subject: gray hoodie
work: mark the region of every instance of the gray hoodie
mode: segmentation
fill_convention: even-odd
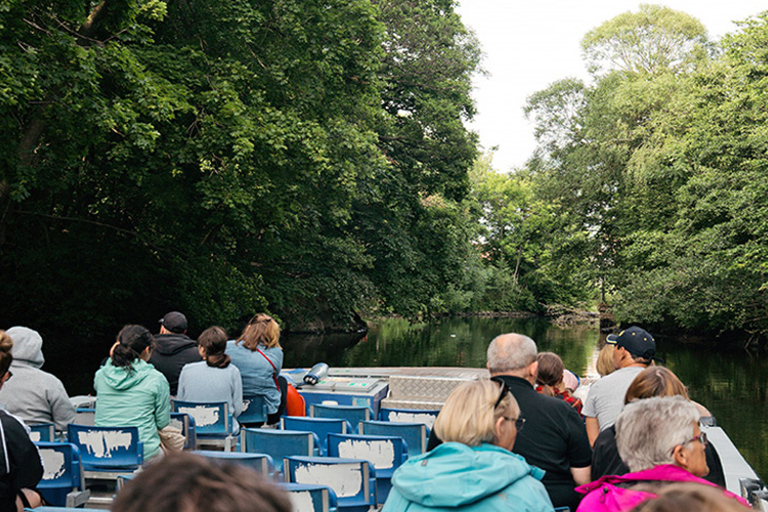
[[[14,358],[10,368],[13,375],[0,389],[0,404],[4,405],[7,411],[22,418],[26,423],[39,423],[54,422],[56,430],[66,430],[66,425],[74,420],[76,412],[61,381],[55,376],[40,369],[44,362],[42,347],[43,340],[38,332],[28,328],[16,326],[6,331],[13,340],[12,354]]]

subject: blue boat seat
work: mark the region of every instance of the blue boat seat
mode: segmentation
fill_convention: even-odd
[[[344,434],[353,432],[353,429],[347,420],[331,418],[297,417],[291,416],[281,418],[280,428],[284,430],[289,430],[310,431],[316,433],[320,441],[319,452],[320,456],[327,455],[328,447],[328,441],[327,437],[329,433],[337,433]]]
[[[329,404],[310,404],[310,416],[320,418],[338,418],[346,420],[356,429],[360,421],[367,421],[372,419],[373,413],[369,407],[365,406],[353,406]]]
[[[233,451],[236,443],[236,436],[233,427],[233,422],[227,402],[195,402],[171,400],[172,412],[183,413],[190,415],[194,419],[197,447],[209,446],[221,448],[225,451]]]
[[[408,447],[408,454],[410,457],[421,454],[425,452],[429,435],[429,430],[424,423],[405,423],[382,421],[363,421],[358,425],[358,430],[361,435],[395,436],[402,437],[405,441]]]
[[[80,407],[76,409],[76,415],[73,423],[80,425],[95,425],[95,408]]]
[[[81,463],[80,452],[76,445],[71,443],[49,442],[42,441],[36,443],[44,469],[43,477],[36,487],[46,502],[53,505],[59,506],[76,507],[85,504],[91,493],[85,488],[84,473]]]
[[[329,453],[330,457],[339,457],[349,459],[360,459],[368,461],[375,468],[378,503],[383,504],[388,496],[391,486],[391,479],[396,469],[402,465],[408,458],[407,445],[402,437],[389,436],[328,434]]]
[[[280,486],[288,492],[293,506],[293,512],[337,512],[337,498],[335,492],[329,487],[323,485],[319,485],[292,483],[281,483]]]
[[[68,429],[68,441],[77,446],[80,452],[82,466],[87,478],[115,480],[119,474],[131,474],[139,469],[143,463],[143,444],[139,439],[138,427],[103,427],[69,424]]]
[[[238,420],[241,424],[264,423],[267,421],[268,413],[267,403],[263,395],[251,395],[247,396],[243,396],[243,408]]]
[[[172,412],[170,415],[170,425],[180,430],[185,439],[184,450],[195,450],[197,444],[195,423],[193,418],[188,414],[184,413]]]
[[[240,447],[242,452],[264,454],[271,456],[278,471],[282,472],[283,462],[284,457],[301,455],[306,456],[313,456],[318,455],[318,447],[319,443],[317,435],[312,432],[253,428],[241,428]]]
[[[56,440],[55,435],[55,427],[53,423],[32,423],[27,425],[30,427],[30,439],[34,442],[53,442]]]
[[[423,423],[431,430],[440,410],[428,410],[408,409],[388,408],[382,407],[379,412],[379,420],[393,422],[419,423]]]
[[[284,471],[287,482],[327,486],[335,492],[337,499],[337,507],[339,512],[365,512],[376,505],[376,473],[372,465],[367,461],[363,460],[332,457],[311,457],[291,456],[284,459]]]
[[[271,477],[275,470],[274,462],[270,455],[262,453],[240,452],[227,452],[203,450],[198,450],[191,453],[221,462],[236,463],[249,467],[266,478]]]

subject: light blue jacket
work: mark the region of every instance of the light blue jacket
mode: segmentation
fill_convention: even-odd
[[[97,393],[95,421],[96,426],[136,426],[139,430],[139,438],[144,447],[144,460],[146,461],[158,454],[160,450],[160,440],[158,432],[170,423],[170,395],[168,382],[164,375],[158,371],[150,364],[140,359],[134,361],[130,373],[126,368],[113,366],[111,358],[97,372],[94,379],[94,387]]]
[[[264,396],[267,404],[269,414],[275,413],[280,405],[280,391],[276,386],[274,376],[280,372],[283,362],[283,350],[277,347],[267,348],[262,345],[258,347],[260,351],[253,351],[234,341],[230,340],[227,345],[226,353],[231,356],[231,363],[237,367],[242,377],[242,390],[243,396],[260,395]],[[277,369],[273,369],[272,364]]]
[[[501,511],[530,512],[553,512],[553,505],[540,479],[544,476],[544,471],[527,463],[522,457],[505,449],[488,444],[472,447],[459,443],[449,442],[440,445],[430,452],[411,458],[393,474],[392,489],[384,506],[383,512],[432,512],[436,511],[469,512]]]

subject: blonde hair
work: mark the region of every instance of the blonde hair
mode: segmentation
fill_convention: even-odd
[[[263,345],[267,348],[274,348],[272,347],[282,348],[279,343],[280,329],[278,323],[270,316],[262,313],[258,313],[252,318],[236,342],[237,344],[241,344],[252,351],[256,351],[259,345]]]
[[[464,383],[455,388],[444,404],[434,424],[435,434],[444,442],[458,442],[473,447],[485,442],[491,443],[495,441],[495,424],[501,416],[509,416],[518,417],[520,412],[517,402],[511,393],[507,393],[494,410],[494,405],[502,392],[500,386],[497,382],[487,379],[482,379]]]
[[[596,364],[596,370],[602,377],[609,374],[616,370],[613,356],[615,348],[615,345],[605,344],[601,350],[600,350]]]

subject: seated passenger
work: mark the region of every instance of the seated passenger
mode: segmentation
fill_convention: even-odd
[[[291,512],[293,508],[287,493],[276,485],[267,481],[251,469],[243,465],[230,463],[219,463],[201,456],[188,453],[175,453],[169,455],[137,474],[118,494],[111,507],[112,512],[145,512],[149,511],[176,512]]]
[[[30,439],[27,427],[17,418],[5,411],[0,410],[0,438],[2,442],[2,450],[0,450],[0,511],[23,511],[25,507],[33,508],[41,505],[41,497],[34,489],[43,476],[43,469],[40,456],[35,446]],[[13,358],[11,351],[13,342],[10,336],[0,329],[0,390],[8,381],[12,375],[10,368]]]
[[[285,400],[277,379],[283,365],[283,352],[279,342],[280,328],[276,321],[266,314],[258,314],[253,317],[237,340],[228,342],[226,352],[231,358],[232,364],[238,368],[242,377],[242,392],[244,396],[262,395],[265,399],[269,416],[267,423],[272,424],[277,423],[284,408]]]
[[[127,325],[120,332],[115,343],[110,350],[110,358],[97,372],[94,379],[94,385],[97,395],[95,418],[95,426],[120,427],[134,426],[139,428],[139,438],[143,445],[145,463],[160,453],[160,437],[157,431],[164,428],[170,423],[170,401],[169,384],[165,377],[148,362],[154,338],[147,329],[138,325]]]
[[[76,412],[61,381],[55,376],[40,369],[45,361],[42,351],[43,339],[37,331],[25,327],[15,326],[6,331],[13,341],[13,361],[10,369],[14,375],[14,379],[4,386],[0,392],[0,403],[5,405],[5,410],[29,423],[54,423],[57,432],[66,430],[66,425],[74,420]]]
[[[646,369],[637,376],[630,386],[625,397],[625,403],[629,403],[635,400],[649,398],[655,396],[681,396],[688,398],[686,388],[673,372],[666,368],[657,366],[653,366]],[[605,475],[622,475],[630,471],[619,456],[615,438],[615,426],[613,425],[600,433],[593,448],[592,475],[593,481]],[[725,478],[719,457],[711,444],[707,444],[705,451],[708,466],[710,470],[705,479],[719,486],[725,486]],[[693,401],[702,416],[710,416],[709,411]]]
[[[177,311],[173,311],[166,314],[160,321],[160,333],[154,336],[155,342],[149,362],[166,377],[169,383],[171,396],[175,396],[177,392],[180,372],[186,364],[201,361],[196,342],[186,335],[188,324],[185,315]]]
[[[580,414],[583,405],[580,399],[572,396],[565,385],[565,368],[561,359],[557,354],[550,352],[542,352],[537,355],[538,368],[536,385],[536,391],[544,395],[558,398],[566,402]]]
[[[616,421],[616,441],[620,456],[632,472],[621,476],[607,475],[576,490],[586,494],[576,512],[625,512],[652,497],[665,485],[675,482],[693,482],[717,488],[728,497],[747,503],[744,499],[703,479],[709,471],[705,455],[706,435],[700,431],[699,422],[700,414],[695,405],[682,396],[654,397],[635,401],[626,405]]]
[[[461,384],[448,397],[434,424],[434,428],[443,443],[431,451],[409,459],[392,476],[392,487],[384,507],[383,512],[417,511],[552,511],[553,507],[546,490],[540,480],[544,472],[540,469],[529,465],[524,458],[509,451],[514,445],[518,430],[523,427],[524,422],[515,399],[503,381],[479,380]]]
[[[614,355],[615,345],[613,344],[606,343],[599,352],[596,364],[596,369],[599,375],[603,377],[612,373],[617,370],[614,360]]]
[[[227,335],[223,328],[215,326],[204,331],[198,338],[198,350],[204,361],[186,364],[180,373],[177,399],[182,401],[203,402],[227,402],[230,414],[235,418],[241,414],[243,406],[242,383],[240,372],[234,365],[230,364],[231,358],[225,352],[227,345]],[[237,421],[233,421],[233,432],[238,433]]]

